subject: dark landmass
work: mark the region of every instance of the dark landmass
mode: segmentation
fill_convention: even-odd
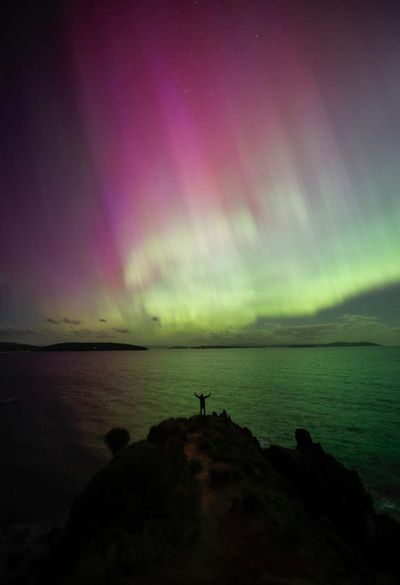
[[[288,347],[363,347],[367,347],[374,346],[381,347],[381,344],[370,342],[363,341],[357,342],[350,342],[339,341],[326,344],[296,344],[286,346]]]
[[[147,350],[147,347],[140,346],[122,343],[98,342],[70,342],[66,343],[62,343],[41,347],[40,347],[38,351],[44,351],[48,352],[59,351],[126,351]]]
[[[14,343],[8,343],[0,342],[0,351],[28,351],[41,352],[92,351],[131,351],[148,350],[147,347],[140,346],[122,343],[100,342],[73,342],[61,343],[45,346],[37,346]]]
[[[14,351],[36,351],[40,352],[61,351],[124,351],[147,350],[149,349],[146,347],[122,343],[100,342],[70,342],[54,344],[46,346],[38,346],[27,344],[8,342],[0,342],[0,352]],[[239,349],[262,348],[295,348],[318,347],[352,347],[375,346],[380,346],[380,344],[369,342],[341,342],[340,341],[327,344],[312,344],[272,345],[211,345],[189,346],[175,346],[167,348],[169,349]]]
[[[350,342],[339,341],[325,344],[289,344],[257,345],[256,344],[250,345],[211,345],[189,346],[172,346],[167,349],[239,349],[262,348],[298,348],[321,347],[353,347],[376,346],[382,346],[376,343],[363,341],[357,342]]]
[[[348,470],[318,444],[313,443],[308,432],[302,428],[296,431],[297,448],[291,449],[274,446],[263,449],[248,429],[234,424],[226,413],[220,415],[165,420],[151,429],[146,439],[123,448],[108,465],[99,471],[75,501],[63,533],[54,529],[40,539],[51,553],[45,561],[34,567],[34,549],[21,545],[19,556],[3,561],[2,583],[6,583],[7,571],[14,579],[13,584],[112,585],[185,585],[189,584],[256,585],[394,585],[399,583],[400,525],[387,515],[377,514],[356,472]]]
[[[33,345],[25,344],[10,342],[0,342],[0,352],[17,351],[35,351],[39,348],[38,347]]]

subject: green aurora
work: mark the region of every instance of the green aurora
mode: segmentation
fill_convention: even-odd
[[[271,3],[257,2],[245,4],[232,2],[222,10],[218,3],[203,11],[196,3],[179,11],[120,3],[113,8],[113,17],[91,5],[87,10],[72,2],[60,25],[60,43],[39,46],[28,39],[12,61],[8,103],[15,116],[8,117],[4,186],[7,194],[0,225],[5,240],[0,271],[0,337],[8,340],[38,342],[103,339],[150,345],[320,342],[365,340],[388,344],[400,344],[400,215],[399,34],[369,8],[356,14],[344,7],[274,10]]]

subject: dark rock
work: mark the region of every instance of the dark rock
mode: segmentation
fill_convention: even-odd
[[[189,419],[169,419],[152,428],[147,438],[124,449],[105,468],[98,472],[74,504],[66,529],[56,550],[41,570],[36,585],[71,585],[112,583],[118,585],[137,582],[142,585],[231,584],[246,585],[262,583],[297,585],[379,585],[396,582],[399,576],[396,557],[400,544],[400,526],[387,516],[377,516],[357,474],[348,470],[313,441],[305,428],[296,431],[297,449],[287,449],[276,446],[264,450],[248,429],[242,428],[220,416],[197,416]]]
[[[65,518],[44,519],[41,523],[29,524],[20,524],[8,527],[0,530],[0,584],[5,585],[39,585],[37,574],[40,567],[58,545],[62,532],[62,525],[65,521]]]
[[[228,422],[231,422],[231,417],[230,417],[225,409],[223,409],[220,414],[220,416]]]
[[[265,450],[266,457],[280,475],[288,481],[296,494],[315,518],[323,518],[329,520],[340,538],[348,544],[359,549],[364,554],[368,554],[375,535],[376,517],[371,498],[365,490],[357,473],[347,469],[332,456],[325,453],[320,445],[313,443],[310,434],[304,429],[297,429],[296,434],[297,446],[296,450],[273,446]]]
[[[130,439],[130,435],[128,430],[121,428],[116,427],[110,430],[105,436],[104,440],[114,457],[124,448],[129,444]]]
[[[399,574],[400,533],[400,524],[388,515],[386,514],[378,514],[376,521],[376,532],[374,552],[376,565],[378,569],[394,574]]]
[[[123,558],[124,571],[135,572],[142,569],[159,557],[170,541],[178,543],[195,529],[198,505],[195,481],[188,466],[183,468],[180,461],[173,457],[167,459],[157,445],[149,441],[140,441],[123,450],[110,464],[95,475],[85,490],[76,500],[72,508],[69,520],[57,551],[50,560],[42,575],[43,582],[53,583],[56,574],[73,572],[80,564],[81,559],[86,557],[95,558],[101,570],[107,570],[107,551],[114,550],[116,557],[112,563],[114,569],[119,575],[119,558]]]
[[[296,429],[295,434],[296,441],[297,443],[296,448],[301,451],[306,451],[313,447],[313,442],[310,433],[305,429]]]
[[[301,452],[306,453],[311,453],[315,455],[324,455],[325,453],[322,447],[319,443],[314,443],[308,430],[304,429],[296,429],[295,433],[296,443],[296,449]]]

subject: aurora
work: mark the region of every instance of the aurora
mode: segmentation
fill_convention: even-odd
[[[398,65],[400,42],[389,11],[370,6],[358,11],[345,3],[322,9],[312,2],[307,9],[284,2],[182,2],[108,3],[69,3],[54,26],[54,39],[41,44],[28,39],[24,48],[12,53],[6,102],[5,196],[0,220],[4,239],[0,271],[1,337],[53,339],[110,337],[155,345],[210,340],[266,340],[364,338],[390,343],[400,343],[400,315],[397,286],[400,282],[399,114],[400,76]],[[366,311],[357,308],[357,300],[374,297]]]

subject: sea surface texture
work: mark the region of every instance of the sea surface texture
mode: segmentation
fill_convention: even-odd
[[[127,427],[133,440],[144,438],[152,425],[167,417],[189,416],[198,412],[199,402],[192,393],[212,393],[207,402],[208,414],[226,409],[235,422],[248,427],[263,445],[276,444],[293,447],[295,428],[307,427],[315,441],[347,466],[359,472],[377,507],[400,519],[400,347],[354,347],[350,348],[301,348],[181,350],[154,350],[146,352],[30,353],[0,353],[1,380],[0,387],[0,524],[37,521],[64,511],[98,468],[110,458],[103,441],[104,434],[114,426]]]

